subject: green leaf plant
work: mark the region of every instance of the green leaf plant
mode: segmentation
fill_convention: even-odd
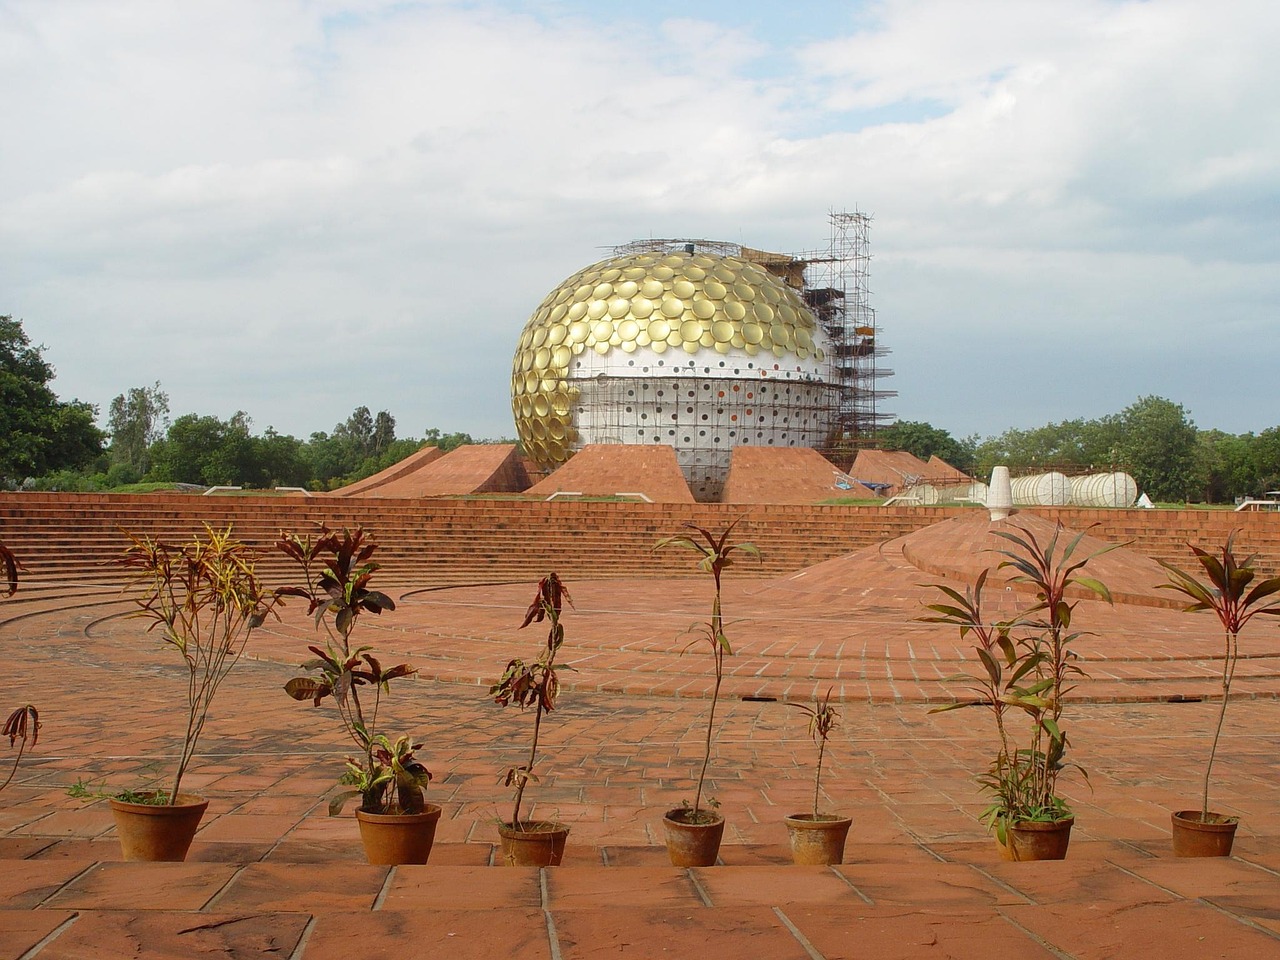
[[[527,785],[538,780],[533,771],[537,755],[542,717],[554,710],[560,690],[559,671],[573,668],[555,663],[564,639],[564,629],[560,621],[564,604],[573,605],[569,593],[555,572],[539,580],[534,598],[527,610],[520,630],[535,622],[548,622],[548,635],[536,661],[528,663],[518,658],[511,659],[498,681],[489,688],[489,694],[498,705],[505,707],[514,703],[522,709],[533,704],[535,711],[529,758],[525,764],[510,768],[506,773],[505,786],[514,786],[513,810],[510,824],[512,829],[523,831],[526,825],[521,817],[521,806]]]
[[[974,639],[979,671],[947,678],[949,682],[965,682],[972,695],[928,711],[934,713],[983,706],[993,715],[998,741],[996,757],[978,783],[994,797],[980,817],[1002,845],[1009,843],[1009,828],[1022,821],[1056,821],[1072,816],[1067,802],[1057,794],[1058,777],[1068,766],[1078,771],[1088,783],[1088,772],[1078,764],[1064,761],[1069,743],[1063,722],[1064,706],[1078,679],[1086,677],[1072,645],[1087,633],[1070,630],[1077,601],[1066,597],[1076,587],[1112,603],[1111,593],[1103,583],[1080,573],[1091,560],[1115,548],[1114,544],[1081,559],[1076,553],[1084,533],[1077,534],[1059,552],[1060,524],[1043,546],[1030,530],[991,532],[1013,546],[993,551],[1004,558],[995,569],[1013,569],[1010,582],[1031,585],[1037,601],[1004,621],[988,622],[982,610],[982,595],[990,570],[982,571],[964,593],[943,584],[932,584],[947,600],[926,606],[936,614],[919,620],[958,626],[961,639]],[[1030,722],[1027,731],[1013,722],[1019,716]]]
[[[711,616],[707,622],[693,625],[688,632],[697,635],[682,651],[682,655],[701,641],[705,642],[712,652],[714,668],[714,683],[704,743],[704,754],[698,777],[694,802],[687,822],[697,823],[714,822],[717,815],[702,809],[704,783],[713,745],[718,698],[723,679],[725,657],[732,655],[732,648],[726,635],[722,606],[722,572],[735,563],[738,554],[760,558],[760,550],[751,542],[733,542],[730,535],[743,518],[739,517],[718,534],[691,522],[684,525],[691,532],[678,534],[662,539],[655,545],[654,550],[675,546],[691,550],[699,555],[696,566],[700,570],[711,575],[714,583],[714,591]],[[717,806],[713,800],[708,799],[708,806]]]
[[[194,755],[218,689],[241,658],[251,635],[273,612],[279,601],[264,589],[255,571],[259,553],[232,536],[232,529],[216,530],[206,524],[203,536],[198,534],[185,544],[170,544],[126,532],[130,544],[115,562],[129,571],[138,609],[131,615],[150,622],[147,632],[158,631],[163,642],[178,652],[187,671],[186,718],[183,743],[169,791],[155,794],[159,803],[176,804],[185,773]]]
[[[371,559],[377,548],[376,541],[361,528],[333,531],[321,523],[315,535],[303,538],[283,532],[275,547],[296,563],[304,583],[277,589],[276,596],[305,598],[316,629],[325,631],[325,646],[309,645],[314,658],[300,665],[310,674],[290,679],[283,688],[296,701],[311,701],[316,708],[327,698],[332,697],[345,732],[361,753],[358,757],[348,757],[339,784],[352,789],[336,791],[330,798],[328,813],[338,815],[348,800],[361,797],[360,810],[373,814],[413,814],[425,811],[425,791],[433,775],[414,755],[423,745],[404,735],[393,742],[377,730],[382,697],[391,681],[415,675],[417,669],[405,663],[385,668],[368,646],[355,646],[352,637],[365,613],[377,616],[396,608],[392,598],[370,586],[380,565]]]
[[[1280,616],[1280,604],[1267,600],[1280,591],[1280,577],[1267,578],[1250,588],[1255,578],[1255,554],[1238,559],[1233,548],[1237,530],[1229,535],[1224,545],[1215,554],[1188,543],[1203,571],[1206,579],[1202,580],[1168,562],[1158,561],[1166,570],[1170,581],[1160,588],[1175,590],[1192,600],[1183,612],[1212,611],[1218,618],[1224,632],[1221,685],[1222,691],[1221,703],[1203,781],[1201,822],[1232,822],[1235,818],[1210,816],[1209,807],[1210,777],[1222,731],[1232,683],[1239,656],[1239,635],[1252,618],[1259,615]]]
[[[804,712],[809,716],[808,733],[817,745],[818,749],[817,761],[815,769],[812,817],[816,822],[819,818],[820,783],[825,750],[830,734],[839,723],[840,714],[831,703],[831,688],[821,700],[816,699],[813,707],[795,702],[789,705]]]
[[[22,743],[6,779],[0,786],[0,791],[4,790],[13,779],[26,749],[37,744],[41,724],[37,708],[30,703],[16,709],[7,717],[0,735],[8,737],[10,748],[20,739]],[[4,542],[0,540],[0,573],[4,574],[0,582],[4,588],[0,594],[0,598],[6,599],[13,596],[17,591],[21,566],[16,557]]]

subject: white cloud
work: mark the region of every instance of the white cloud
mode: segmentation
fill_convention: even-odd
[[[550,288],[615,244],[643,235],[716,237],[779,250],[823,246],[827,209],[859,206],[874,213],[872,285],[901,396],[892,409],[966,434],[1117,410],[1142,392],[1164,394],[1189,406],[1201,424],[1242,431],[1275,425],[1275,413],[1249,400],[1269,387],[1274,345],[1280,134],[1274,38],[1280,14],[1270,2],[983,2],[888,0],[824,22],[833,35],[807,42],[777,4],[714,5],[652,20],[590,4],[319,2],[0,2],[0,111],[10,120],[0,170],[0,312],[21,316],[59,370],[58,391],[104,405],[129,386],[162,380],[177,412],[250,413],[258,424],[300,434],[330,427],[359,403],[392,410],[405,432],[432,425],[490,435],[511,433],[506,394],[510,352],[523,321]],[[1070,376],[1025,376],[1028,396],[1002,414],[967,399],[965,384],[1018,380],[1010,371],[1058,364]],[[1029,339],[1012,336],[1023,317],[1042,317]],[[1250,346],[1209,349],[1218,330]],[[939,375],[939,356],[969,366]]]

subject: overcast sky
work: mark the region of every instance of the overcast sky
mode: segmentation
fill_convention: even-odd
[[[0,0],[0,313],[17,316],[57,369],[56,393],[106,407],[115,394],[160,380],[175,415],[249,413],[255,425],[303,437],[341,422],[358,404],[394,413],[401,437],[432,427],[511,437],[510,360],[523,324],[549,290],[617,245],[641,237],[694,236],[789,252],[826,247],[830,209],[873,214],[871,287],[897,395],[881,409],[966,436],[1117,412],[1144,394],[1184,403],[1199,426],[1240,432],[1280,425],[1276,384],[1280,361],[1280,7],[1274,0],[886,0],[882,2],[414,0]]]

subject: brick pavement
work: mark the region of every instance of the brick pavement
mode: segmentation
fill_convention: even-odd
[[[532,814],[558,816],[573,825],[566,866],[545,872],[492,867],[495,820],[507,813],[501,771],[521,757],[528,719],[488,703],[482,689],[511,655],[537,645],[538,635],[513,631],[529,585],[441,592],[404,591],[400,609],[380,621],[376,643],[412,653],[428,676],[403,686],[386,704],[388,728],[417,731],[436,779],[430,797],[445,808],[430,866],[387,868],[363,864],[352,817],[327,818],[323,799],[346,754],[328,709],[296,704],[279,690],[309,635],[294,604],[232,677],[214,710],[190,785],[212,798],[187,864],[121,864],[105,804],[74,801],[64,791],[78,776],[121,787],[168,772],[181,675],[113,598],[0,607],[6,671],[0,690],[6,709],[19,697],[39,702],[46,724],[40,743],[0,802],[0,957],[359,956],[672,957],[1055,957],[1280,957],[1280,762],[1275,679],[1257,669],[1249,696],[1232,705],[1215,778],[1214,806],[1242,816],[1235,857],[1215,862],[1173,860],[1168,853],[1168,811],[1193,804],[1216,707],[1210,701],[1167,702],[1180,691],[1212,692],[1212,672],[1200,649],[1212,636],[1209,622],[1140,603],[1087,606],[1092,682],[1070,723],[1076,757],[1090,769],[1092,786],[1067,784],[1078,820],[1068,861],[1054,864],[1002,864],[974,818],[983,803],[974,783],[991,747],[981,715],[926,713],[959,653],[942,631],[909,621],[926,589],[901,582],[907,553],[935,569],[920,584],[971,562],[953,530],[932,528],[938,544],[896,542],[774,582],[734,582],[728,602],[739,649],[710,776],[728,822],[720,867],[689,870],[670,868],[660,843],[660,814],[690,794],[704,713],[705,657],[679,655],[674,635],[701,611],[706,585],[684,581],[577,583],[565,650],[581,669],[544,730],[545,757]],[[855,818],[844,864],[830,869],[790,867],[781,817],[808,803],[812,756],[801,714],[780,703],[742,700],[765,691],[795,698],[840,682],[845,714],[824,773],[824,805]],[[1113,572],[1135,598],[1145,590],[1140,563]],[[1253,643],[1266,669],[1276,630],[1268,626]],[[1129,697],[1128,685],[1161,694]]]

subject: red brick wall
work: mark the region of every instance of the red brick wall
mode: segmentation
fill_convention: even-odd
[[[221,527],[231,522],[241,539],[266,547],[281,530],[305,532],[318,520],[334,526],[362,524],[374,531],[383,547],[380,557],[390,572],[403,579],[499,579],[555,569],[574,576],[663,576],[692,567],[652,553],[653,543],[691,521],[716,530],[741,515],[740,535],[760,546],[764,561],[741,572],[785,573],[901,535],[974,509],[909,506],[662,504],[618,502],[471,500],[414,500],[359,498],[147,496],[0,493],[0,535],[38,577],[110,578],[102,563],[123,549],[121,528],[170,539],[186,539],[205,522]],[[1101,510],[1038,508],[1034,512],[1059,519],[1076,530],[1097,523],[1092,533],[1111,542],[1129,542],[1139,553],[1185,565],[1194,561],[1184,541],[1213,547],[1239,528],[1239,547],[1258,554],[1263,573],[1280,573],[1280,515],[1221,511]]]

